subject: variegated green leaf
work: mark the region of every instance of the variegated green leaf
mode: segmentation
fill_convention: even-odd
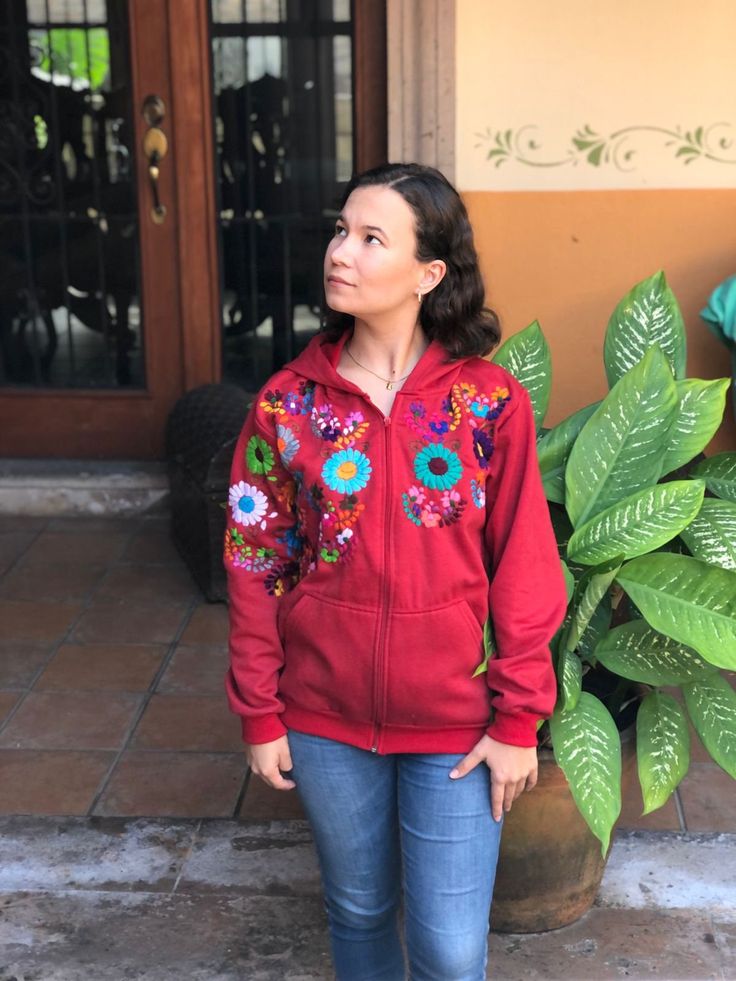
[[[546,496],[549,501],[564,504],[565,485],[564,480],[565,469],[570,450],[582,427],[601,402],[596,402],[579,410],[548,431],[538,442],[537,451],[539,464]]]
[[[611,317],[607,328],[604,345],[604,358],[609,387],[613,386],[636,364],[640,361],[652,344],[658,344],[670,362],[674,378],[684,378],[686,366],[686,337],[683,319],[677,300],[667,283],[664,273],[660,271],[635,286],[618,304]]]
[[[575,585],[575,581],[574,577],[565,561],[561,560],[562,569],[566,587],[567,601],[569,603],[574,591]]]
[[[582,661],[595,664],[594,652],[597,645],[604,635],[609,631],[612,614],[612,607],[610,590],[607,590],[592,615],[577,645],[577,652]]]
[[[595,648],[594,655],[608,670],[624,678],[654,686],[679,686],[715,673],[719,670],[704,659],[693,649],[653,629],[645,620],[635,620],[612,629],[604,636]]]
[[[565,473],[565,505],[573,525],[577,528],[590,518],[635,492],[656,483],[661,475],[667,435],[677,404],[676,387],[668,364],[658,347],[652,347],[640,362],[619,380],[583,427],[570,452]]]
[[[705,480],[707,488],[719,498],[736,502],[736,452],[723,452],[704,460],[693,468],[690,475]]]
[[[565,775],[578,808],[593,833],[600,840],[604,857],[608,849],[611,831],[621,810],[621,743],[614,721],[603,704],[589,692],[582,692],[574,709],[563,712],[556,710],[549,722],[555,758]]]
[[[697,514],[703,502],[705,485],[702,481],[682,480],[648,487],[629,496],[594,516],[576,530],[568,543],[567,554],[570,561],[593,565],[607,560],[618,554],[631,558],[653,550],[669,541],[683,530]]]
[[[657,630],[693,648],[707,661],[716,666],[729,669],[736,669],[736,572],[715,567],[691,556],[656,553],[639,557],[624,565],[616,577],[618,582],[641,610],[647,622]]]
[[[551,385],[551,360],[548,345],[538,322],[534,320],[532,324],[508,338],[500,347],[494,356],[493,361],[505,368],[527,389],[531,400],[537,430],[541,427],[548,408]]]
[[[486,621],[483,628],[483,642],[484,654],[483,659],[474,672],[472,676],[474,678],[487,671],[489,662],[493,656],[495,651],[495,638],[491,618],[489,617]]]
[[[736,570],[736,502],[719,500],[709,498],[704,500],[700,510],[694,519],[680,534],[691,552],[694,556],[711,564],[720,566],[726,569]]]
[[[642,700],[637,713],[637,763],[644,804],[643,814],[647,814],[663,805],[669,798],[688,770],[690,759],[690,737],[685,714],[673,697],[663,692],[653,691]]]
[[[683,689],[687,711],[704,746],[716,763],[720,766],[732,777],[736,780],[736,692],[721,675],[717,674],[687,685]]]
[[[687,379],[676,382],[678,401],[678,408],[667,436],[667,443],[662,473],[667,474],[689,462],[703,450],[718,429],[723,419],[726,396],[731,383],[730,379],[724,378],[710,381],[698,379]]]
[[[578,583],[573,600],[574,611],[567,630],[561,641],[560,651],[574,651],[588,626],[599,604],[608,591],[620,568],[623,558],[620,556],[587,572]]]
[[[577,705],[582,689],[582,664],[580,659],[576,654],[568,652],[562,652],[558,662],[557,670],[558,676],[558,705],[562,711],[570,711]]]

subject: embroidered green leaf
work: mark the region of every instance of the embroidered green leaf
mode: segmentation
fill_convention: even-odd
[[[616,627],[601,638],[594,651],[595,659],[613,673],[633,681],[655,686],[679,686],[703,678],[717,672],[717,668],[705,660],[692,648],[654,629],[645,620],[637,620]]]
[[[709,498],[704,501],[698,514],[680,534],[690,551],[695,557],[726,569],[736,570],[736,502],[719,500]]]
[[[621,809],[621,749],[620,738],[614,722],[604,705],[589,692],[581,692],[576,708],[564,712],[556,710],[549,722],[556,761],[564,773],[577,806],[591,830],[601,842],[601,850],[604,857],[608,849],[611,831]]]
[[[638,491],[599,513],[578,528],[569,540],[567,554],[570,561],[592,565],[605,561],[619,554],[632,558],[664,545],[682,531],[696,516],[703,502],[705,487],[704,481],[682,480],[660,484]]]
[[[671,795],[686,773],[690,762],[690,737],[685,714],[673,697],[663,692],[655,691],[647,695],[639,705],[637,717],[637,763],[644,804],[643,814],[647,814],[663,805]]]
[[[610,388],[642,359],[652,344],[657,344],[665,355],[676,379],[684,378],[686,366],[686,336],[684,323],[678,302],[666,281],[664,273],[659,271],[632,288],[616,307],[608,323],[604,343],[604,362]]]
[[[551,385],[551,360],[548,345],[538,322],[535,321],[526,328],[508,338],[500,347],[493,358],[494,362],[507,369],[528,391],[532,404],[537,430],[541,427],[548,408]]]
[[[736,779],[736,692],[720,674],[715,674],[682,687],[687,711],[704,746],[716,763],[724,769],[732,778]]]
[[[708,490],[720,498],[736,502],[736,452],[722,452],[703,461],[693,468],[690,475],[704,479]]]
[[[722,422],[726,398],[731,382],[729,377],[710,381],[698,379],[686,379],[676,382],[678,405],[671,427],[667,435],[667,444],[663,464],[662,475],[667,474],[688,462],[700,453],[710,441]]]
[[[574,413],[545,433],[537,445],[538,460],[547,499],[556,503],[564,504],[565,485],[564,475],[568,457],[573,444],[583,426],[601,402],[595,402]]]
[[[705,660],[718,667],[736,670],[736,572],[716,567],[690,556],[660,553],[637,557],[622,567],[616,579],[641,611],[648,623],[657,630],[695,649]]]
[[[677,406],[677,391],[668,363],[660,349],[654,344],[639,362],[620,378],[581,430],[570,452],[565,473],[565,505],[573,525],[577,528],[591,517],[635,492],[657,482],[660,476],[666,447],[666,436]]]

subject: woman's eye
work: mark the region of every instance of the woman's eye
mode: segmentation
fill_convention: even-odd
[[[365,240],[369,242],[369,243],[373,243],[382,244],[380,239],[374,235],[368,235]]]
[[[346,229],[342,226],[337,226],[335,227],[335,231],[334,233],[336,237],[340,236],[346,233]]]

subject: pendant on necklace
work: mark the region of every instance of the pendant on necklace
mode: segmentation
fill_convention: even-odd
[[[392,382],[394,381],[388,381],[386,385],[386,389],[390,391],[393,390],[392,387],[394,383]]]

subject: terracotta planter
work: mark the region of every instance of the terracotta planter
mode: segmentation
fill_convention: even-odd
[[[551,750],[541,750],[539,754],[539,778],[536,788],[518,799],[505,819],[492,907],[491,926],[494,931],[525,933],[548,931],[571,924],[591,908],[598,891],[605,867],[599,842],[590,831],[578,811],[562,771],[556,764]],[[636,775],[634,727],[622,737],[623,789]]]

